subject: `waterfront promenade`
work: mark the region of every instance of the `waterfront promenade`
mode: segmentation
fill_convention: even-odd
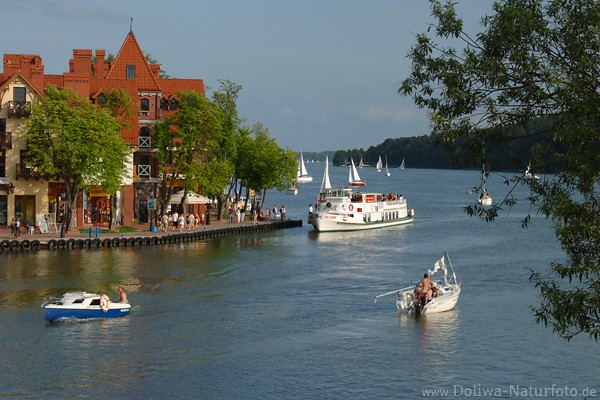
[[[121,233],[114,231],[109,231],[104,227],[86,227],[83,232],[79,230],[68,232],[63,239],[59,233],[25,233],[22,227],[19,238],[14,238],[10,229],[0,229],[0,252],[29,251],[63,249],[74,249],[106,247],[118,247],[183,243],[223,236],[228,236],[261,232],[302,226],[302,220],[289,220],[282,221],[260,221],[255,224],[251,221],[236,223],[225,221],[212,220],[210,225],[202,225],[194,230],[173,231],[170,226],[168,231],[163,232],[157,227],[156,232],[151,231],[149,225],[136,225],[136,231]]]

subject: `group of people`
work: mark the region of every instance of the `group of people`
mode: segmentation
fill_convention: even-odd
[[[252,221],[256,224],[258,220],[263,221],[271,221],[280,218],[281,222],[285,220],[287,211],[285,205],[282,205],[280,209],[278,209],[277,205],[274,205],[272,209],[267,207],[263,213],[262,209],[259,213],[256,208],[253,207],[251,211]],[[245,218],[245,212],[241,208],[233,209],[233,207],[229,207],[229,222],[232,223],[237,221],[239,223],[244,222]]]
[[[11,222],[11,236],[14,238],[20,238],[20,229],[21,223],[20,218],[16,217],[18,218],[13,218]]]
[[[424,274],[423,278],[416,287],[414,293],[417,303],[421,309],[430,301],[438,295],[438,288],[436,284],[428,277],[428,274]]]
[[[206,223],[205,215],[202,213],[189,213],[186,215],[180,214],[176,211],[170,214],[166,213],[160,215],[158,220],[159,226],[162,232],[167,232],[170,226],[172,231],[181,231],[185,230],[187,224],[187,230],[192,231],[197,229]]]

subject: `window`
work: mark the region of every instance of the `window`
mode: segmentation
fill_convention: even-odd
[[[174,98],[173,97],[170,101],[169,108],[171,110],[177,110],[178,108],[178,100]]]
[[[25,102],[26,100],[26,88],[24,87],[14,87],[13,92],[13,101],[18,102]]]
[[[127,65],[126,68],[126,79],[135,79],[135,65]]]
[[[0,118],[0,132],[6,132],[6,119],[4,118]]]
[[[149,100],[145,98],[144,98],[140,100],[140,107],[141,111],[149,111]]]
[[[105,105],[107,100],[105,95],[102,92],[97,98],[97,103],[98,105],[103,106]]]
[[[164,111],[167,110],[168,110],[168,105],[169,103],[167,99],[163,98],[162,98],[160,102],[160,109]]]

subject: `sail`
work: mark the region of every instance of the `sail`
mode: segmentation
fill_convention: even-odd
[[[363,168],[364,165],[362,157],[361,157],[358,167],[359,168]]]
[[[320,192],[324,192],[326,190],[331,189],[331,185],[329,177],[328,168],[328,156],[326,156],[325,165],[325,169],[322,183]]]
[[[298,167],[298,176],[304,176],[308,175],[308,172],[305,165],[302,152],[301,151],[300,157],[300,161]]]
[[[386,176],[390,176],[391,174],[388,168],[387,154],[385,157],[385,164]]]
[[[405,162],[404,157],[399,167],[399,169],[405,169]]]
[[[378,172],[380,172],[382,168],[383,164],[380,155],[376,166]]]
[[[355,165],[352,158],[351,159],[351,167],[349,173],[349,182],[357,182],[361,180],[359,174]]]

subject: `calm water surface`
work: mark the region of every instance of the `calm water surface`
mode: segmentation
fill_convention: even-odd
[[[365,399],[441,397],[432,390],[446,390],[448,396],[488,398],[485,389],[506,398],[530,398],[524,388],[545,389],[546,397],[568,397],[555,388],[567,388],[581,399],[585,389],[600,391],[598,345],[581,336],[568,344],[534,321],[529,306],[537,303],[534,289],[528,280],[528,267],[546,271],[549,262],[561,260],[563,256],[546,219],[536,217],[528,230],[521,229],[519,222],[528,212],[525,206],[518,207],[492,225],[468,218],[461,208],[476,199],[465,191],[477,183],[477,172],[406,169],[387,178],[371,168],[360,171],[372,190],[403,193],[418,216],[414,225],[366,232],[316,233],[308,227],[170,246],[46,252],[0,255],[0,397],[31,399],[43,398],[222,399]],[[373,303],[374,296],[415,280],[446,250],[464,286],[456,311],[420,318],[398,316],[392,300]],[[118,284],[126,286],[134,311],[122,319],[46,323],[40,305],[44,297],[76,289],[110,294],[113,298]],[[285,204],[292,219],[306,219],[306,210],[317,195],[324,164],[308,164],[315,181],[302,186],[297,197],[270,192],[267,206]],[[490,195],[500,198],[506,189],[500,176],[494,176],[489,184]],[[343,185],[347,178],[347,168],[330,168],[333,184]]]

